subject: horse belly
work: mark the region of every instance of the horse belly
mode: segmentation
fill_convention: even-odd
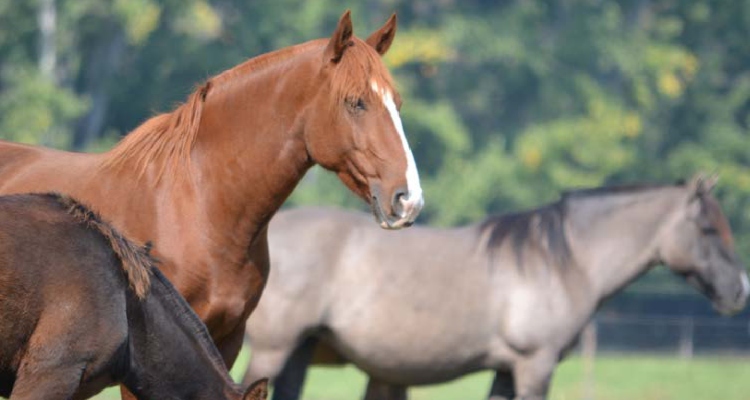
[[[416,329],[408,329],[400,330],[398,326],[391,326],[386,328],[370,329],[366,332],[354,330],[345,331],[341,329],[334,330],[336,337],[332,344],[344,357],[369,374],[390,383],[412,385],[437,383],[456,378],[464,374],[482,369],[485,364],[488,339],[479,329],[470,332],[440,329],[427,331]]]
[[[431,355],[429,359],[404,358],[397,360],[385,359],[371,356],[353,360],[355,365],[370,375],[388,383],[411,386],[412,385],[423,385],[440,383],[455,379],[472,372],[478,371],[484,368],[484,354],[464,355],[439,353]]]

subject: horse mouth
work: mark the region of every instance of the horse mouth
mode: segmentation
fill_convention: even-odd
[[[401,216],[392,216],[394,217],[387,216],[380,205],[377,197],[373,196],[370,203],[372,213],[380,227],[384,229],[392,230],[396,230],[409,227],[414,223],[415,216],[411,215]]]
[[[746,290],[744,288],[738,296],[728,296],[721,293],[715,289],[712,285],[707,282],[698,273],[683,274],[688,283],[709,299],[711,300],[714,309],[723,316],[732,316],[742,311],[745,307],[748,299]]]
[[[738,314],[745,309],[748,301],[748,294],[744,288],[739,294],[727,298],[719,295],[713,302],[714,307],[716,311],[725,316],[730,316]]]

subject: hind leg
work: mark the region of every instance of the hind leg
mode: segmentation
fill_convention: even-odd
[[[491,387],[488,400],[511,400],[515,398],[515,392],[513,376],[510,371],[497,371]]]
[[[406,386],[389,384],[378,380],[370,376],[365,395],[364,400],[407,400],[407,390]]]

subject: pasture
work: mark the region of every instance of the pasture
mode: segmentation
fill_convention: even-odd
[[[699,357],[687,360],[671,355],[629,355],[607,354],[595,358],[593,375],[594,384],[592,400],[703,400],[707,399],[740,400],[750,399],[750,361],[748,357],[713,356]],[[344,368],[330,367],[315,367],[310,370],[303,400],[355,400],[360,398],[366,385],[366,375],[349,366]],[[484,400],[492,379],[491,373],[478,373],[446,384],[411,389],[409,395],[411,400]],[[586,382],[584,361],[580,356],[572,356],[560,364],[553,381],[550,400],[585,400]],[[246,349],[240,355],[237,365],[231,372],[236,381],[240,379],[250,353]],[[94,398],[98,400],[119,400],[119,389],[111,388]]]

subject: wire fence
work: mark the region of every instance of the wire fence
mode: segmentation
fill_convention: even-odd
[[[676,354],[688,359],[694,355],[750,355],[750,320],[744,319],[740,320],[698,317],[694,316],[675,317],[612,315],[597,315],[588,326],[581,339],[582,352],[594,354],[601,352],[634,352]]]

